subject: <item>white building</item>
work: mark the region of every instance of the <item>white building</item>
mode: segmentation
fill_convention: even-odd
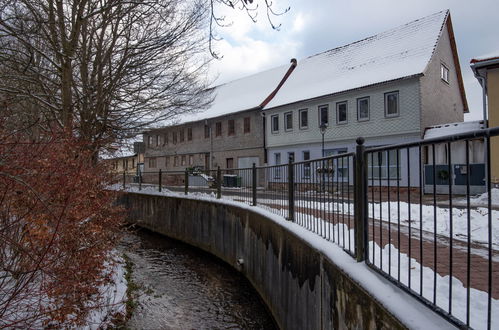
[[[266,144],[269,164],[286,163],[289,153],[294,153],[295,162],[322,157],[322,137],[320,129],[321,124],[326,124],[324,154],[328,155],[355,151],[355,139],[360,136],[365,138],[367,147],[415,141],[422,138],[426,127],[449,122],[463,122],[463,114],[468,110],[449,11],[443,11],[359,41],[299,60],[296,68],[276,95],[264,108],[266,119]],[[419,186],[419,176],[415,173],[411,178],[411,187]],[[405,171],[400,172],[400,186],[407,185]],[[406,153],[400,153],[401,168],[405,168]],[[384,166],[388,157],[380,156],[379,160]],[[415,154],[411,158],[411,164],[419,156]],[[388,171],[383,171],[382,178],[386,179]],[[392,180],[397,171],[390,171]],[[341,175],[341,171],[336,171],[335,177]],[[390,157],[390,164],[397,157]]]

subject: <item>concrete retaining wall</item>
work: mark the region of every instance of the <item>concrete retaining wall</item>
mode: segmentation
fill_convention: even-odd
[[[260,214],[244,208],[206,201],[131,193],[122,195],[120,201],[129,211],[129,220],[140,226],[198,247],[215,255],[238,269],[247,277],[266,303],[281,329],[401,329],[405,327],[380,304],[355,282],[348,277],[333,262],[290,231]],[[242,266],[238,264],[238,258],[243,260]]]

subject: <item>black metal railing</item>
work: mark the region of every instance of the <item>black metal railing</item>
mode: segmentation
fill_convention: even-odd
[[[498,326],[495,320],[494,305],[499,297],[499,285],[493,281],[498,269],[495,255],[499,247],[499,189],[492,190],[491,167],[499,165],[491,162],[491,154],[498,156],[499,150],[491,150],[491,137],[499,138],[499,127],[469,133],[389,146],[366,146],[362,138],[357,139],[356,151],[317,159],[270,166],[230,169],[145,172],[138,176],[123,174],[123,186],[194,195],[198,194],[227,199],[263,208],[299,225],[337,244],[359,261],[364,261],[372,268],[456,325],[463,327],[491,329]],[[498,194],[493,204],[492,191]]]

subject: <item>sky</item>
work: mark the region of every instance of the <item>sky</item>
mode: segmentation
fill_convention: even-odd
[[[450,9],[451,16],[470,113],[465,115],[465,121],[482,119],[482,90],[469,65],[471,58],[486,55],[499,55],[499,28],[498,22],[499,0],[373,0],[273,0],[273,9],[278,12],[290,6],[290,11],[273,19],[274,24],[281,24],[279,31],[273,30],[263,10],[263,1],[254,0],[261,3],[256,23],[252,22],[244,12],[222,7],[214,8],[217,16],[226,16],[226,22],[231,25],[216,30],[217,34],[224,39],[214,42],[214,48],[222,58],[211,63],[210,74],[216,84],[222,83],[278,66],[288,64],[291,58],[299,59],[359,40],[442,10]]]

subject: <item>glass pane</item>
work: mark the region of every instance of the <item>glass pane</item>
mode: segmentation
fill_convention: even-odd
[[[308,113],[307,111],[303,111],[299,114],[301,114],[301,127],[307,127],[308,125]]]
[[[392,93],[394,94],[388,94],[387,97],[387,114],[390,115],[397,114],[398,112],[398,94],[396,93]]]

